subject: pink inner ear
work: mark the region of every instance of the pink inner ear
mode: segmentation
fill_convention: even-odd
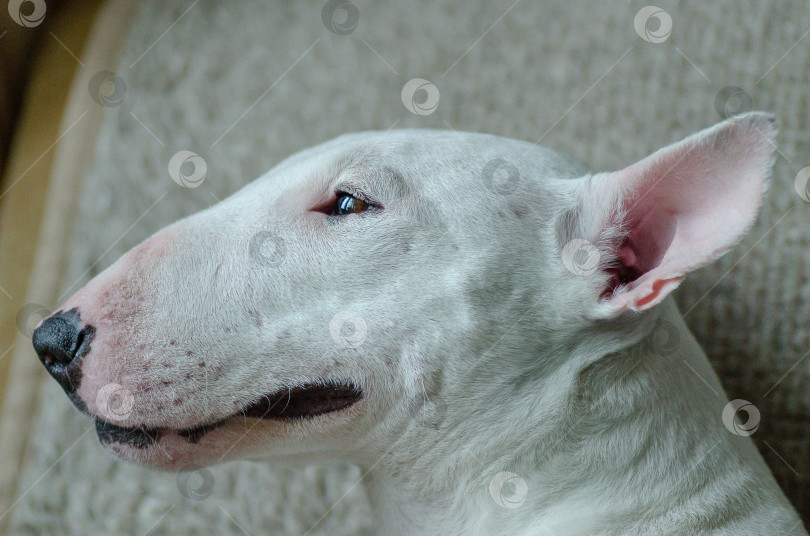
[[[629,231],[624,248],[632,252],[632,257],[626,254],[622,255],[623,259],[627,261],[627,265],[633,267],[643,273],[647,272],[660,265],[666,253],[670,250],[677,225],[677,214],[671,214],[664,208],[657,210],[646,203],[631,210],[628,215],[630,219]]]
[[[612,277],[607,295],[611,294],[619,285],[626,285],[625,290],[628,291],[645,282],[656,268],[660,267],[666,256],[673,253],[673,240],[679,223],[677,213],[671,213],[666,199],[657,199],[660,193],[653,195],[648,191],[645,196],[644,192],[634,200],[627,201],[624,209],[626,216],[626,237],[618,249],[617,263],[608,270]],[[617,173],[616,180],[621,180]]]
[[[626,236],[617,253],[617,265],[610,270],[612,278],[608,300],[617,310],[632,309],[641,310],[655,305],[679,284],[685,274],[715,259],[736,243],[755,219],[764,192],[772,160],[774,128],[770,115],[751,114],[718,125],[661,150],[632,166],[603,178],[622,190],[621,200]]]

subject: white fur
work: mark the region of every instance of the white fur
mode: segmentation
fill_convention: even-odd
[[[265,393],[321,379],[350,379],[363,388],[364,400],[346,410],[302,421],[230,421],[192,444],[171,433],[147,450],[117,445],[115,455],[168,470],[238,458],[266,459],[295,464],[348,459],[366,471],[382,535],[764,534],[806,534],[749,438],[732,435],[720,420],[725,403],[707,390],[701,378],[723,392],[702,351],[687,330],[671,298],[644,312],[607,310],[599,297],[607,279],[601,269],[583,276],[566,269],[560,254],[566,239],[591,230],[606,264],[623,229],[606,227],[600,212],[610,213],[612,196],[591,197],[588,171],[554,152],[522,142],[478,134],[404,130],[347,135],[294,156],[222,203],[176,223],[136,247],[69,300],[62,309],[78,308],[83,321],[97,327],[91,351],[84,359],[80,397],[95,415],[99,390],[110,383],[121,384],[134,395],[133,411],[118,425],[186,428],[225,418]],[[385,209],[336,219],[308,211],[337,189],[364,192]],[[502,472],[515,473],[526,486],[525,498],[517,508],[504,507],[491,493],[492,481]],[[498,157],[518,170],[517,190],[506,194],[490,188],[481,171]],[[649,336],[662,321],[676,327],[680,343],[671,355],[650,352]],[[263,231],[284,242],[280,262],[258,262],[250,244]],[[337,342],[329,325],[346,316],[365,325],[366,335],[355,345]]]

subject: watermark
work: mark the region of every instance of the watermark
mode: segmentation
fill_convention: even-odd
[[[332,317],[329,324],[329,331],[332,338],[336,343],[346,348],[357,348],[362,345],[365,340],[367,332],[367,324],[363,318],[348,311],[341,311]]]
[[[810,165],[800,170],[797,174],[794,180],[794,187],[797,193],[803,201],[810,203]]]
[[[422,116],[431,115],[437,109],[440,98],[440,93],[438,87],[426,79],[419,78],[415,78],[408,81],[403,87],[401,93],[402,103],[408,111],[416,115]]]
[[[673,24],[671,16],[664,10],[656,6],[646,6],[639,10],[634,19],[634,27],[636,32],[644,41],[652,43],[661,43],[667,40],[671,35]]]
[[[724,408],[722,415],[722,420],[726,428],[735,435],[747,437],[752,435],[758,430],[760,423],[760,411],[754,404],[748,401],[740,399],[736,399],[729,402]],[[738,417],[740,410],[746,414],[746,419],[743,423]]]
[[[212,494],[215,483],[215,479],[213,474],[208,468],[192,466],[179,473],[178,473],[176,481],[178,489],[182,495],[189,499],[200,501],[206,499]]]
[[[447,412],[447,406],[443,398],[436,394],[428,395],[420,391],[410,404],[410,409],[413,420],[418,426],[438,429],[445,419]]]
[[[564,246],[561,253],[562,261],[566,268],[575,275],[586,276],[593,274],[598,269],[601,257],[598,248],[585,239],[573,239]]]
[[[107,70],[101,70],[93,75],[90,79],[88,85],[88,90],[91,97],[97,104],[108,108],[117,107],[123,102],[127,89],[127,85],[123,78],[114,72]]]
[[[519,171],[515,165],[502,158],[496,158],[487,162],[482,172],[482,180],[486,188],[495,193],[502,195],[508,195],[514,192],[518,188],[521,177]]]
[[[716,93],[714,104],[715,109],[722,119],[727,119],[750,112],[753,108],[753,100],[751,96],[741,88],[734,86],[726,86]]]
[[[275,267],[280,265],[284,260],[286,256],[287,250],[286,242],[279,236],[269,231],[261,231],[252,236],[249,246],[249,254],[251,259],[258,264],[268,267]]]
[[[111,383],[104,386],[97,392],[96,403],[99,413],[108,421],[120,421],[126,419],[132,412],[134,405],[134,395],[128,388],[116,383]]]
[[[345,0],[330,0],[322,7],[321,16],[323,24],[332,32],[339,35],[347,35],[353,32],[357,27],[359,23],[360,15],[358,8],[353,4]]]
[[[496,474],[489,484],[489,493],[495,503],[504,508],[511,509],[519,508],[524,502],[528,493],[528,486],[525,480],[518,475],[507,471]]]
[[[645,342],[649,351],[663,357],[673,354],[680,344],[681,338],[680,333],[675,325],[668,321],[659,318],[648,336]]]
[[[27,338],[31,338],[34,330],[41,321],[52,314],[51,310],[39,304],[34,303],[30,303],[25,305],[19,310],[16,318],[18,331]]]
[[[41,24],[45,18],[46,10],[46,4],[44,0],[9,0],[8,5],[8,12],[13,21],[19,25],[25,27],[35,27]]]
[[[194,152],[186,150],[182,150],[173,155],[168,164],[168,170],[170,175],[174,182],[183,187],[190,188],[195,188],[201,185],[206,178],[207,168],[206,162],[201,156]]]

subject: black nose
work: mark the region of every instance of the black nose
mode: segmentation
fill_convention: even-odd
[[[45,319],[33,333],[32,342],[40,360],[49,372],[69,394],[77,389],[81,373],[78,367],[72,365],[89,350],[89,344],[95,331],[93,327],[88,325],[83,327],[77,310],[73,309],[66,312],[59,312]]]

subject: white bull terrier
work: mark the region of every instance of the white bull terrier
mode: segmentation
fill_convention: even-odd
[[[95,418],[100,443],[117,458],[175,471],[240,458],[299,463],[350,461],[365,469],[372,503],[383,535],[807,535],[751,440],[752,425],[724,395],[716,376],[669,295],[689,272],[721,256],[743,237],[756,217],[771,174],[776,128],[773,116],[751,112],[709,128],[615,173],[592,173],[551,150],[490,135],[424,130],[350,134],[294,155],[222,203],[173,224],[140,244],[95,278],[38,327],[32,339],[40,359],[80,410]]]

